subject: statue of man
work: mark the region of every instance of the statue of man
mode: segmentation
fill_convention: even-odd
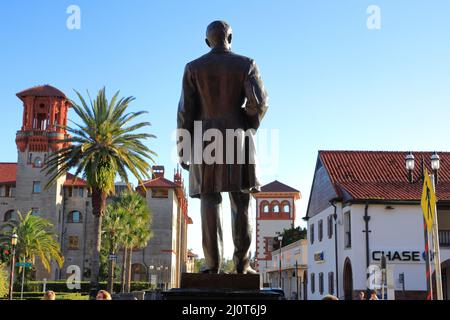
[[[268,107],[267,102],[268,98],[261,79],[256,63],[251,59],[231,52],[232,29],[225,21],[214,21],[206,29],[206,44],[211,48],[210,52],[187,64],[184,72],[181,97],[178,108],[177,125],[179,131],[189,132],[191,139],[189,151],[183,150],[183,155],[179,154],[182,167],[189,171],[189,196],[201,199],[202,242],[206,263],[209,269],[204,272],[220,273],[223,250],[223,236],[220,210],[222,199],[221,192],[228,192],[230,197],[234,253],[233,258],[236,274],[256,273],[249,265],[249,253],[252,232],[249,217],[250,193],[259,191],[260,187],[256,172],[253,139],[253,135],[258,128]],[[205,135],[198,138],[199,131]],[[213,160],[204,157],[209,154]],[[200,141],[196,148],[196,139]]]

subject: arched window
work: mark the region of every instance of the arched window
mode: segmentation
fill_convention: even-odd
[[[7,222],[13,219],[14,210],[10,210],[6,212],[5,212],[3,220],[3,222]]]
[[[272,212],[277,213],[281,212],[280,211],[280,206],[278,202],[279,201],[275,201],[273,202],[272,203]]]
[[[260,206],[261,206],[261,212],[264,213],[269,213],[270,209],[269,211],[269,203],[267,201],[263,201]]]
[[[287,201],[283,201],[282,204],[282,212],[285,213],[290,213],[290,203]]]
[[[76,210],[75,211],[71,211],[68,216],[68,223],[78,223],[82,222],[82,216],[80,212]]]
[[[42,159],[40,157],[36,157],[34,161],[34,167],[42,167]]]

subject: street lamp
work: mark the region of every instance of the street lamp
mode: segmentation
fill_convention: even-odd
[[[152,285],[152,276],[154,268],[153,264],[152,266],[151,264],[148,268],[149,276],[148,274],[148,279],[151,285]]]
[[[164,271],[165,277],[165,290],[168,290],[169,288],[169,282],[171,285],[171,276],[169,276],[168,267],[169,266],[165,266],[165,273]]]
[[[278,236],[278,240],[280,244],[279,262],[279,287],[281,290],[282,286],[282,281],[281,277],[282,273],[281,269],[282,259],[282,243],[283,237],[281,234]]]
[[[434,249],[434,259],[436,279],[436,295],[438,300],[443,300],[441,273],[439,239],[438,229],[437,212],[437,208],[435,208],[435,212],[432,230],[433,243]],[[430,176],[431,182],[435,193],[436,187],[438,180],[438,172],[440,168],[440,157],[435,151],[430,158],[432,173]],[[427,259],[426,260],[426,273],[431,275],[430,260],[430,255],[428,229],[425,226],[426,225],[425,216],[423,217],[424,224],[425,251]],[[405,158],[405,163],[408,174],[409,182],[413,183],[412,175],[412,171],[414,168],[414,157],[411,152]],[[427,276],[428,297],[432,297],[432,280]],[[425,171],[422,157],[422,178],[425,182]]]
[[[408,174],[408,180],[410,183],[413,182],[413,174],[415,163],[414,155],[413,155],[411,151],[405,158],[406,169]]]
[[[438,180],[438,171],[440,168],[440,159],[439,155],[435,152],[434,153],[431,157],[431,168],[432,168],[435,179],[435,184],[437,184]]]
[[[18,239],[18,236],[15,232],[11,237],[12,254],[11,265],[10,277],[9,290],[9,300],[12,300],[13,298],[13,288],[14,278],[15,258],[15,252]]]
[[[384,300],[385,298],[385,287],[386,269],[386,262],[387,264],[385,253],[384,255],[384,251],[382,254],[381,261],[381,292],[382,298],[380,299]]]

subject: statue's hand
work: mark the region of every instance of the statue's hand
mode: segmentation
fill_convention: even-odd
[[[183,169],[187,171],[189,171],[189,165],[183,162],[180,163],[180,164]]]

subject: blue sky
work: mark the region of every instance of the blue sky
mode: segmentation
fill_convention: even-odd
[[[170,175],[175,165],[171,160],[172,143],[171,135],[175,125],[182,73],[185,63],[207,52],[204,42],[204,32],[208,23],[217,19],[227,20],[234,30],[233,51],[250,56],[257,61],[270,98],[270,106],[262,127],[279,130],[279,165],[273,174],[261,176],[264,183],[277,179],[300,190],[304,198],[299,202],[298,215],[304,216],[318,149],[404,150],[449,150],[450,59],[449,20],[450,1],[390,0],[352,0],[330,1],[272,0],[220,1],[76,0],[15,1],[0,4],[0,97],[2,149],[0,161],[16,161],[15,133],[20,126],[22,106],[14,94],[31,86],[47,83],[57,87],[74,99],[73,89],[94,93],[104,85],[110,94],[120,89],[122,94],[137,97],[132,108],[149,110],[147,118],[153,125],[150,131],[159,137],[148,144],[159,154],[158,163],[164,164]],[[190,214],[194,220],[190,235],[190,247],[201,254],[199,207],[198,200],[190,200]],[[67,8],[72,3],[81,8],[81,30],[66,29]],[[381,30],[370,30],[366,27],[367,7],[373,4],[381,8]],[[224,206],[224,227],[229,229],[229,214]],[[226,255],[232,255],[231,241],[226,241]]]

